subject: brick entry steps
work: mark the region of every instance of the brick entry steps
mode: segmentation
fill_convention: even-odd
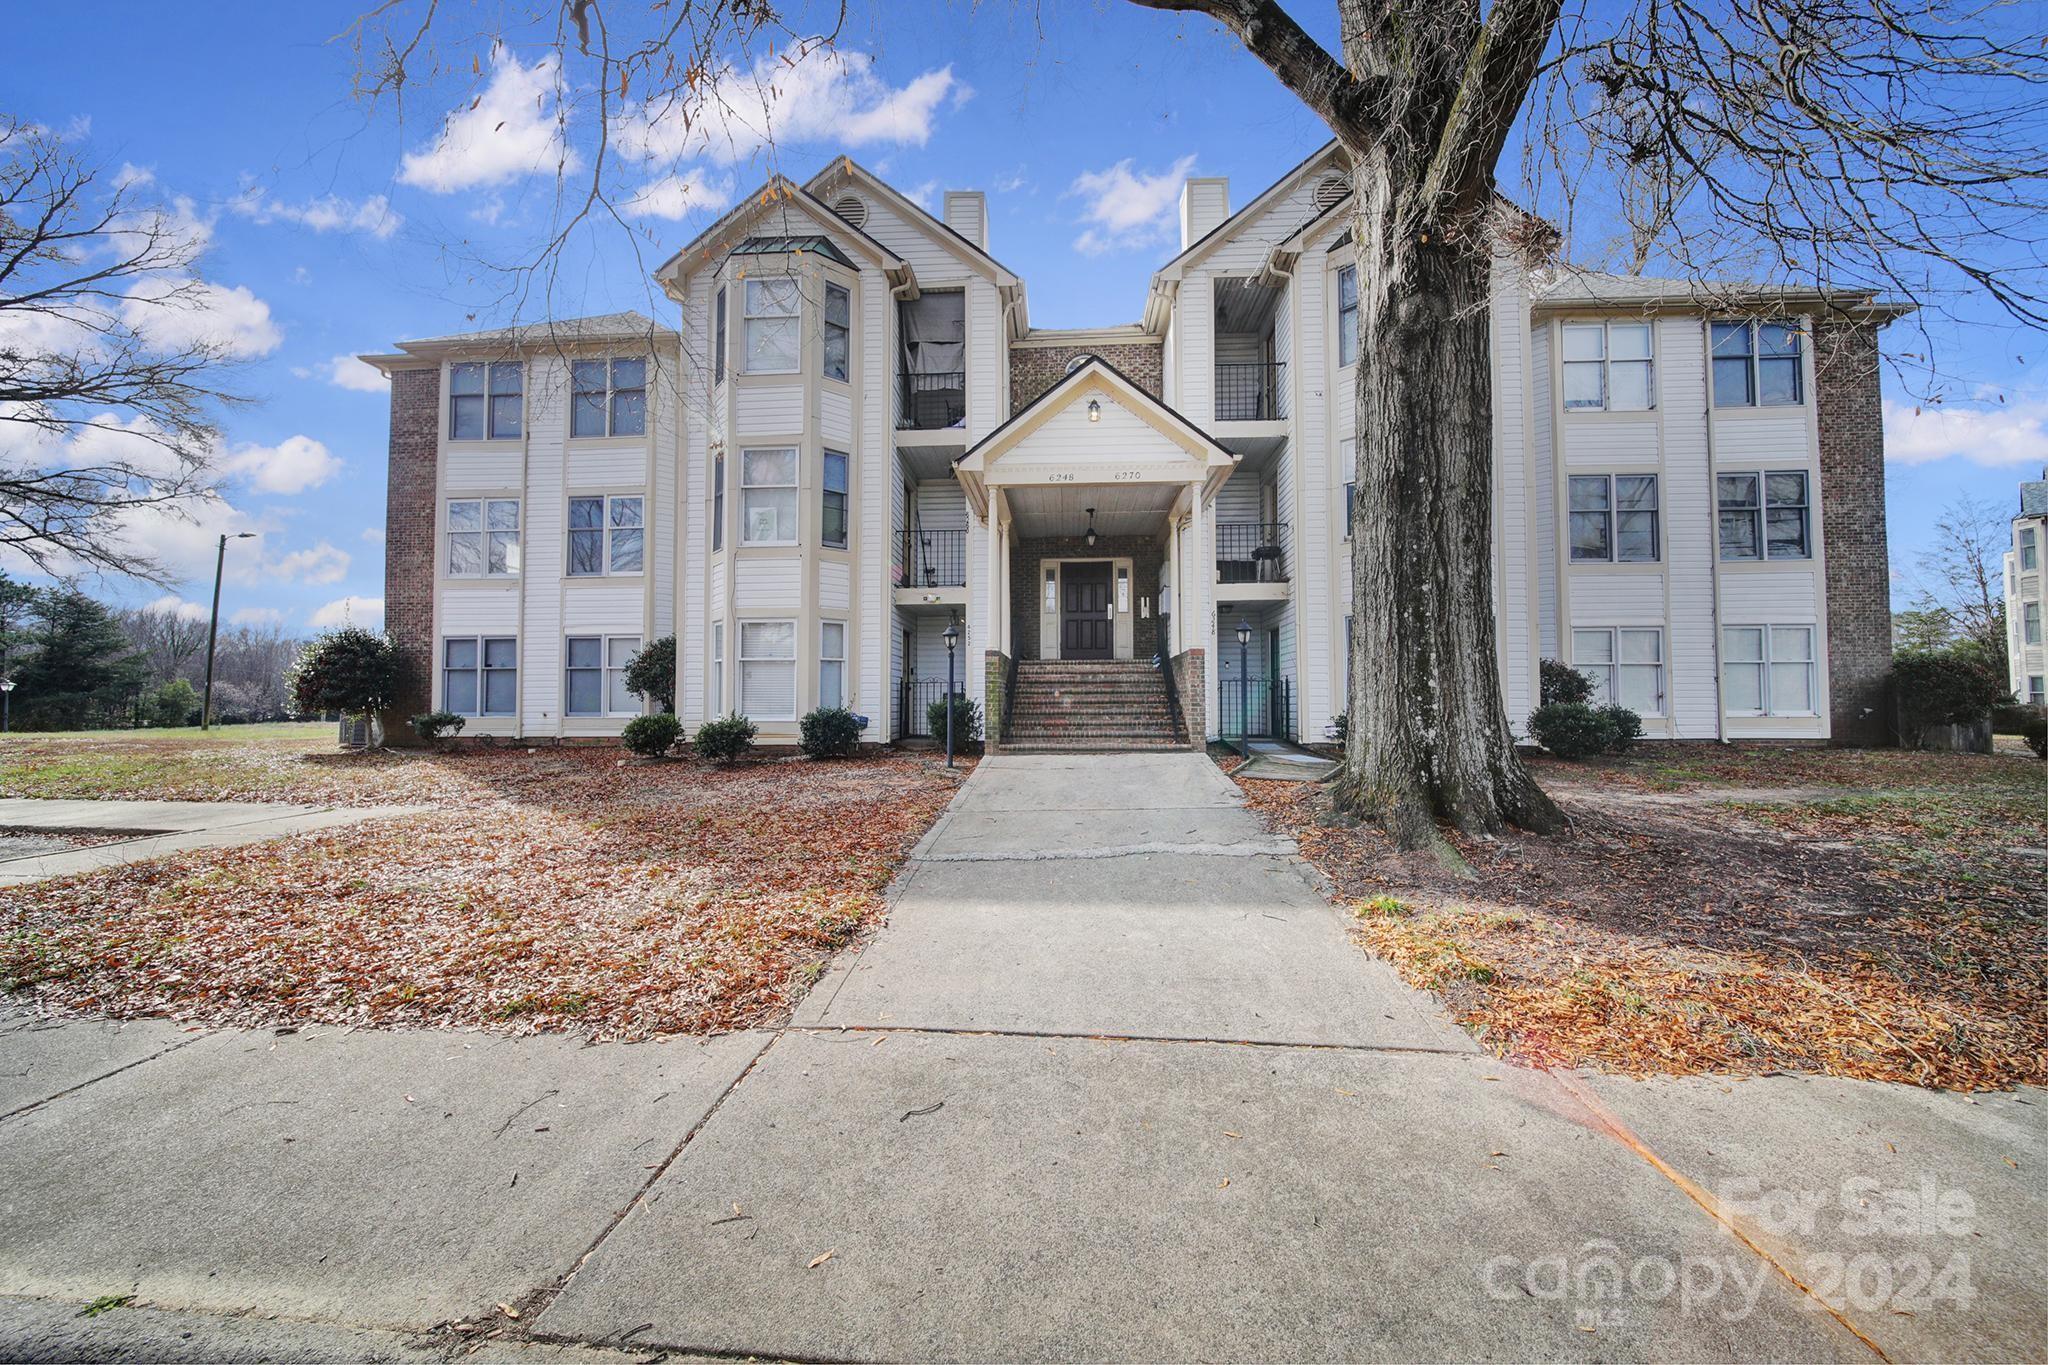
[[[1001,746],[1003,753],[1031,753],[1176,750],[1186,748],[1184,732],[1176,732],[1164,680],[1157,668],[1139,661],[1018,661],[1009,732]]]

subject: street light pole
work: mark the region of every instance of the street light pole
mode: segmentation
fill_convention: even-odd
[[[947,682],[945,703],[946,725],[946,767],[954,767],[954,748],[955,744],[954,723],[955,655],[959,632],[954,624],[950,623],[943,634],[947,655]]]
[[[17,685],[11,676],[0,676],[0,733],[9,733],[11,729],[11,694]]]
[[[1240,740],[1248,733],[1249,718],[1248,705],[1248,645],[1252,629],[1248,622],[1242,618],[1235,629],[1240,648]]]
[[[225,549],[230,535],[223,533],[219,538],[217,552],[216,575],[213,591],[207,651],[201,722],[202,731],[210,729],[211,711],[211,695],[213,686],[218,620]],[[253,533],[239,533],[231,537],[238,539],[253,538]]]

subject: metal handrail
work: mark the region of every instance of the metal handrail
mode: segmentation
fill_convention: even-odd
[[[1008,653],[1003,690],[1003,707],[998,731],[1001,741],[1006,742],[1011,738],[1012,718],[1017,682],[1017,657]]]
[[[1216,555],[1218,579],[1225,583],[1283,583],[1289,581],[1288,552],[1291,526],[1285,522],[1264,523],[1223,522],[1216,527]]]
[[[962,425],[965,414],[965,371],[954,372],[900,373],[896,425],[898,430],[942,430]]]
[[[1154,655],[1154,663],[1160,670],[1164,682],[1170,719],[1175,739],[1182,743],[1188,742],[1190,733],[1182,707],[1171,658],[1162,651]],[[1167,638],[1168,617],[1163,613],[1158,619],[1158,629],[1162,639]]]
[[[1218,362],[1216,366],[1216,421],[1258,421],[1277,420],[1280,416],[1280,397],[1284,381],[1285,362]]]

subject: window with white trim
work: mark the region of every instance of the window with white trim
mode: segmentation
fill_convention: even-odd
[[[1594,682],[1594,701],[1599,705],[1619,704],[1645,716],[1664,716],[1666,696],[1663,632],[1660,628],[1575,628],[1572,633],[1572,666]]]
[[[793,374],[799,370],[801,311],[800,283],[795,277],[768,277],[745,279],[743,293],[743,372],[753,374]]]
[[[1801,330],[1797,324],[1747,321],[1711,324],[1713,399],[1714,407],[1740,407],[1794,405],[1803,402],[1803,378],[1801,354]]]
[[[725,487],[726,457],[721,453],[713,459],[713,492],[712,501],[711,550],[716,551],[722,550],[725,513]]]
[[[2041,604],[2037,602],[2028,602],[2023,604],[2022,619],[2022,640],[2025,645],[2039,645],[2043,642]]]
[[[728,328],[727,321],[727,291],[722,285],[716,292],[714,308],[713,367],[713,383],[722,383],[726,376]]]
[[[2022,528],[2019,533],[2018,545],[2019,549],[2019,567],[2022,571],[2031,572],[2036,570],[2038,561],[2037,555],[2036,534],[2033,528]]]
[[[756,720],[793,720],[796,715],[796,622],[792,620],[742,621],[739,627],[739,697],[741,713]]]
[[[574,361],[572,365],[572,412],[571,435],[575,437],[637,436],[645,434],[646,394],[646,360],[640,357]]]
[[[443,644],[442,708],[462,716],[512,716],[517,710],[517,645],[514,637],[446,637]]]
[[[572,497],[569,501],[568,575],[576,577],[642,573],[644,566],[644,499],[640,496],[590,496]]]
[[[1728,714],[1801,716],[1817,714],[1817,688],[1813,626],[1724,626],[1723,631],[1723,706]]]
[[[821,543],[828,547],[844,549],[848,542],[848,456],[842,452],[826,450],[823,455],[823,475],[821,489]]]
[[[827,621],[821,623],[818,703],[820,707],[837,708],[844,706],[844,678],[846,625],[841,622]]]
[[[1570,559],[1575,562],[1656,562],[1659,557],[1659,481],[1655,474],[1569,476],[1568,481]]]
[[[453,440],[516,439],[522,434],[523,398],[523,371],[520,362],[470,362],[450,366],[449,437]]]
[[[741,545],[792,545],[798,542],[798,496],[797,487],[798,453],[795,448],[742,449],[741,454]]]
[[[2028,703],[2035,706],[2048,705],[2048,675],[2034,674],[2027,677]]]
[[[625,672],[642,643],[639,635],[567,636],[565,649],[566,687],[564,713],[570,716],[635,716],[643,713],[644,707],[626,686]]]
[[[823,331],[823,373],[825,378],[846,382],[850,372],[850,293],[844,286],[828,283],[824,289]]]
[[[1723,562],[1811,558],[1809,476],[1804,470],[1721,473],[1716,478],[1720,555]]]
[[[1346,265],[1337,270],[1337,343],[1340,368],[1357,363],[1359,353],[1359,305],[1356,266]]]
[[[450,499],[446,504],[447,575],[454,577],[514,577],[520,572],[520,502],[516,499],[491,499]]]
[[[723,622],[714,622],[711,627],[711,640],[706,712],[707,718],[717,718],[724,713],[723,674],[725,630]]]
[[[1647,321],[1565,322],[1562,329],[1562,361],[1564,406],[1567,411],[1636,411],[1654,408],[1654,385],[1651,326]]]

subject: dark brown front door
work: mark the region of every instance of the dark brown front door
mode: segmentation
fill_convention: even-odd
[[[1109,562],[1069,563],[1062,565],[1061,659],[1111,659],[1113,655],[1113,621],[1109,612],[1110,566]]]

